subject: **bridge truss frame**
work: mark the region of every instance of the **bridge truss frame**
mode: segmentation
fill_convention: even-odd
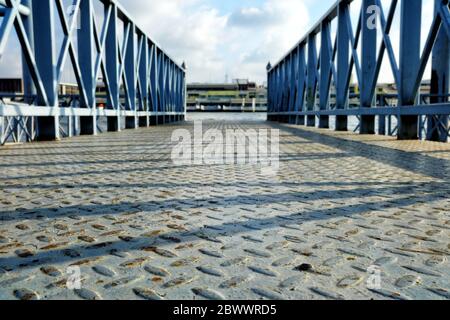
[[[273,66],[268,66],[268,120],[310,126],[315,126],[318,118],[318,128],[330,128],[330,116],[336,116],[335,127],[337,131],[348,131],[348,116],[357,116],[361,122],[358,128],[361,134],[375,134],[375,121],[378,116],[378,134],[393,134],[394,130],[387,130],[386,119],[398,118],[398,126],[395,132],[400,140],[424,138],[434,141],[448,141],[450,134],[449,124],[450,104],[450,5],[448,0],[435,0],[434,17],[423,50],[421,50],[422,12],[422,0],[391,0],[389,11],[386,16],[380,0],[362,0],[356,31],[353,27],[350,14],[350,6],[353,0],[339,0],[332,7],[308,33],[278,62]],[[386,99],[376,94],[376,89],[383,61],[387,55],[398,92],[396,106],[390,106],[385,103]],[[396,11],[400,5],[400,53],[398,62],[390,35]],[[430,57],[432,62],[431,93],[425,97],[420,95],[421,82]],[[358,107],[354,108],[350,106],[350,83],[354,69],[360,90]],[[331,36],[331,23],[335,18],[337,22],[336,38],[333,44]],[[379,9],[376,21],[379,25],[378,30],[368,23],[373,17],[375,9]],[[335,87],[335,105],[331,105],[330,100],[332,83]],[[377,48],[378,31],[381,31],[381,46]],[[320,33],[320,51],[317,50],[317,38]],[[388,126],[392,126],[390,119]]]
[[[22,55],[24,94],[20,95],[10,95],[0,94],[0,145],[10,142],[18,142],[60,139],[62,135],[66,136],[81,135],[96,135],[100,129],[97,122],[100,117],[107,117],[107,131],[115,131],[184,120],[186,113],[186,70],[184,65],[179,65],[138,27],[126,10],[115,0],[73,0],[69,12],[63,0],[0,0],[0,14],[3,18],[0,25],[0,59],[3,55],[12,32],[14,29],[20,44]],[[60,95],[59,88],[64,68],[69,58],[72,65],[79,92],[78,96]],[[98,108],[97,103],[96,86],[101,76],[105,86],[106,95],[104,108]],[[104,11],[103,25],[98,26],[93,1],[99,2]],[[57,48],[55,25],[58,18],[63,32],[62,46]],[[66,129],[59,124],[62,117],[66,117],[68,124]],[[118,25],[124,25],[122,40],[119,35]]]

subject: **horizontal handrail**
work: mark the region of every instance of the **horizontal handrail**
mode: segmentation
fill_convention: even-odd
[[[375,109],[368,111],[361,111],[361,133],[375,133],[375,115],[382,115],[378,104],[394,104],[408,108],[421,105],[422,102],[450,104],[447,100],[450,94],[450,52],[449,48],[450,30],[450,4],[448,0],[434,0],[434,14],[430,26],[425,30],[422,22],[423,0],[390,0],[387,9],[380,0],[362,0],[356,21],[352,20],[351,4],[358,5],[352,0],[340,0],[335,2],[326,13],[291,50],[276,63],[268,66],[268,104],[269,114],[284,114],[307,115],[306,124],[314,127],[318,116],[320,128],[329,128],[329,115],[336,114],[348,116],[356,109],[350,107],[357,102],[360,109]],[[418,121],[402,111],[398,133],[400,139],[412,139],[416,137],[415,132],[419,130]],[[381,82],[382,68],[386,58],[395,82],[386,88]],[[392,27],[399,16],[400,36],[398,40],[391,36]],[[336,127],[340,130],[346,130],[349,121],[344,117],[338,117]],[[434,122],[446,124],[447,121],[429,118],[431,130],[441,130],[442,125],[436,126]],[[427,64],[432,60],[431,82],[424,83]],[[442,116],[442,108],[427,109],[438,112],[435,116]],[[332,22],[336,22],[336,35],[332,37],[333,29]],[[356,85],[351,84],[354,73],[356,77]],[[397,55],[394,49],[397,45],[400,49]],[[426,31],[426,39],[422,39],[422,33]],[[379,94],[379,88],[388,93]],[[421,115],[418,111],[411,115]]]

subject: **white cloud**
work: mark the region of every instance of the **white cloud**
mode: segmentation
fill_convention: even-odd
[[[141,28],[149,34],[151,38],[158,42],[165,51],[180,63],[185,61],[189,70],[188,75],[188,81],[206,81],[213,80],[213,76],[224,69],[219,48],[226,28],[227,17],[220,15],[217,9],[206,5],[204,1],[196,0],[176,0],[154,1],[141,0],[127,1],[123,0],[124,5],[135,19]]]
[[[242,77],[248,74],[260,82],[265,80],[265,71],[266,66],[269,61],[273,63],[284,55],[303,35],[309,23],[308,11],[304,1],[292,0],[268,0],[259,8],[244,8],[232,14],[230,18],[230,30],[234,30],[236,37],[235,42],[242,44],[237,48],[236,53],[239,57],[237,61],[237,65],[232,69],[233,73],[237,74]],[[264,18],[265,24],[261,24],[261,17]]]
[[[174,0],[156,1],[138,0],[130,1],[122,0],[123,4],[137,20],[141,27],[178,61],[186,61],[188,68],[188,81],[212,81],[219,82],[224,81],[226,73],[231,78],[248,78],[261,82],[266,80],[265,66],[269,60],[273,61],[281,57],[302,35],[308,22],[308,12],[303,0],[267,0],[259,6],[243,7],[231,13],[222,13],[206,0]]]
[[[221,12],[213,0],[166,0],[162,1],[134,0],[120,0],[124,6],[136,20],[138,25],[155,40],[178,62],[186,61],[188,69],[188,81],[202,82],[206,81],[223,82],[227,73],[230,78],[248,78],[261,83],[266,80],[265,66],[269,60],[273,64],[287,52],[308,30],[308,26],[316,21],[310,21],[308,8],[316,4],[311,0],[262,0],[255,2],[250,6],[241,6],[230,12]],[[20,75],[20,53],[9,49],[7,53],[0,62],[0,69],[2,76]],[[425,41],[432,18],[433,0],[424,0],[424,25],[421,42]],[[391,34],[394,50],[398,56],[399,23],[397,18]],[[380,81],[387,82],[393,81],[388,63],[384,63]],[[362,0],[355,0],[356,5],[352,5],[352,17],[355,21]],[[382,0],[387,15],[388,0]]]
[[[248,8],[242,8],[233,13],[230,17],[229,23],[234,26],[249,27],[253,28],[256,26],[263,26],[268,24],[270,17],[266,17],[266,10],[259,8],[253,7]]]

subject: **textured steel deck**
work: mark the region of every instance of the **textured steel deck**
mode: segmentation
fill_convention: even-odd
[[[450,299],[450,270],[447,258],[450,253],[450,145],[427,142],[400,142],[386,137],[357,135],[262,122],[250,123],[208,123],[203,128],[281,128],[281,168],[277,177],[268,178],[255,166],[239,165],[175,167],[170,159],[171,146],[170,137],[174,128],[192,128],[192,123],[128,131],[91,137],[78,137],[67,141],[4,147],[0,152],[0,299],[87,299],[200,299],[207,298],[220,299]],[[68,266],[81,266],[83,290],[70,290],[65,287]],[[368,268],[374,265],[381,267],[382,285],[380,289],[367,289]]]

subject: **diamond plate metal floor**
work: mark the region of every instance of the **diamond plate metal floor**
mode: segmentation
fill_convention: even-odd
[[[250,165],[174,166],[170,158],[172,131],[177,128],[193,129],[192,123],[70,139],[62,142],[40,143],[0,148],[0,299],[343,299],[450,299],[450,272],[448,257],[450,250],[450,145],[426,142],[400,142],[386,137],[357,135],[262,122],[246,123],[207,122],[203,128],[279,128],[281,132],[281,167],[277,177],[263,176],[258,168]],[[82,290],[68,290],[66,269],[76,265],[81,269]],[[376,289],[366,286],[371,265],[381,269],[381,287]]]

